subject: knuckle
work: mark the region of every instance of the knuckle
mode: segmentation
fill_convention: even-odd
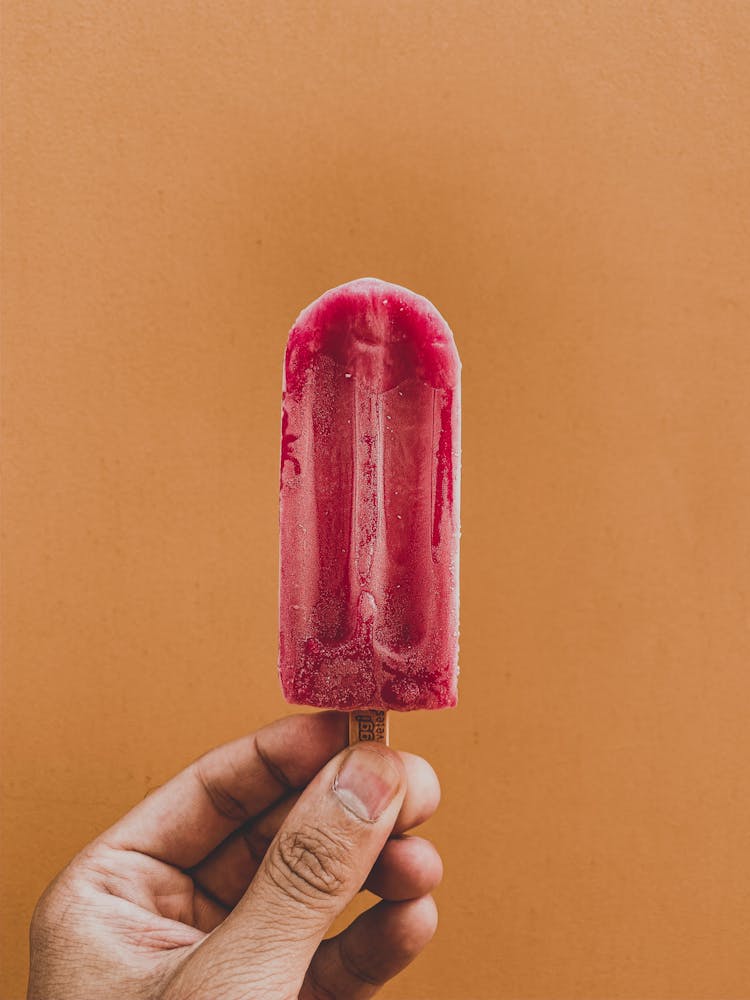
[[[347,867],[346,858],[352,847],[331,833],[312,826],[307,826],[294,830],[281,830],[266,856],[269,877],[285,894],[300,902],[340,895],[345,888]]]
[[[68,907],[63,879],[66,873],[64,871],[57,876],[45,890],[35,905],[30,924],[30,930],[32,941],[37,941],[45,939],[51,935],[59,925]]]
[[[231,822],[241,823],[246,821],[250,816],[244,803],[230,793],[223,781],[211,772],[208,754],[194,762],[193,768],[196,778],[216,812],[221,816]]]
[[[253,863],[257,866],[261,864],[272,842],[272,837],[265,834],[255,825],[248,827],[243,827],[240,832],[240,836],[246,846],[249,855]]]
[[[318,979],[312,970],[308,970],[308,974],[305,985],[307,991],[305,995],[310,1000],[339,1000],[334,992],[322,984]]]
[[[33,946],[38,946],[48,938],[54,926],[54,920],[51,915],[50,908],[44,895],[37,902],[33,911],[30,926],[30,938]]]
[[[339,938],[339,957],[343,967],[352,979],[368,986],[381,986],[383,983],[383,979],[379,977],[365,965],[363,961],[354,956],[346,946],[346,938]]]

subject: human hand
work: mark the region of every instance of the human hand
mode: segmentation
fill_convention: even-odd
[[[443,874],[440,858],[429,841],[400,834],[430,817],[439,802],[439,786],[432,768],[420,757],[365,743],[345,751],[347,718],[338,712],[291,716],[210,752],[153,793],[87,847],[56,878],[38,902],[31,926],[31,966],[28,1000],[323,1000],[361,1000],[374,996],[382,984],[409,964],[432,937],[436,924],[436,908],[429,894]],[[335,937],[322,941],[325,932],[363,885],[383,899]]]

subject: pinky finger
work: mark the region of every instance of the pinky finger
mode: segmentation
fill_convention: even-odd
[[[299,995],[299,1000],[368,1000],[376,995],[382,985],[409,965],[432,939],[437,926],[437,909],[431,896],[424,896],[418,899],[400,902],[382,902],[368,910],[337,936],[322,942],[313,959]]]

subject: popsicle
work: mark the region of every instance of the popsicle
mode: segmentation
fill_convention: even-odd
[[[460,362],[450,328],[430,301],[404,288],[372,278],[363,278],[329,290],[302,312],[289,333],[284,365],[280,493],[280,621],[279,672],[284,695],[289,702],[345,711],[368,709],[408,711],[452,707],[457,701],[460,431]]]

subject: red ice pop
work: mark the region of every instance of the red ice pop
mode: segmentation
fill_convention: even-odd
[[[450,328],[429,301],[401,287],[368,277],[331,289],[302,312],[289,334],[284,367],[280,500],[280,675],[285,698],[293,703],[343,710],[366,708],[407,710],[443,708],[457,704],[460,429],[460,363]]]

